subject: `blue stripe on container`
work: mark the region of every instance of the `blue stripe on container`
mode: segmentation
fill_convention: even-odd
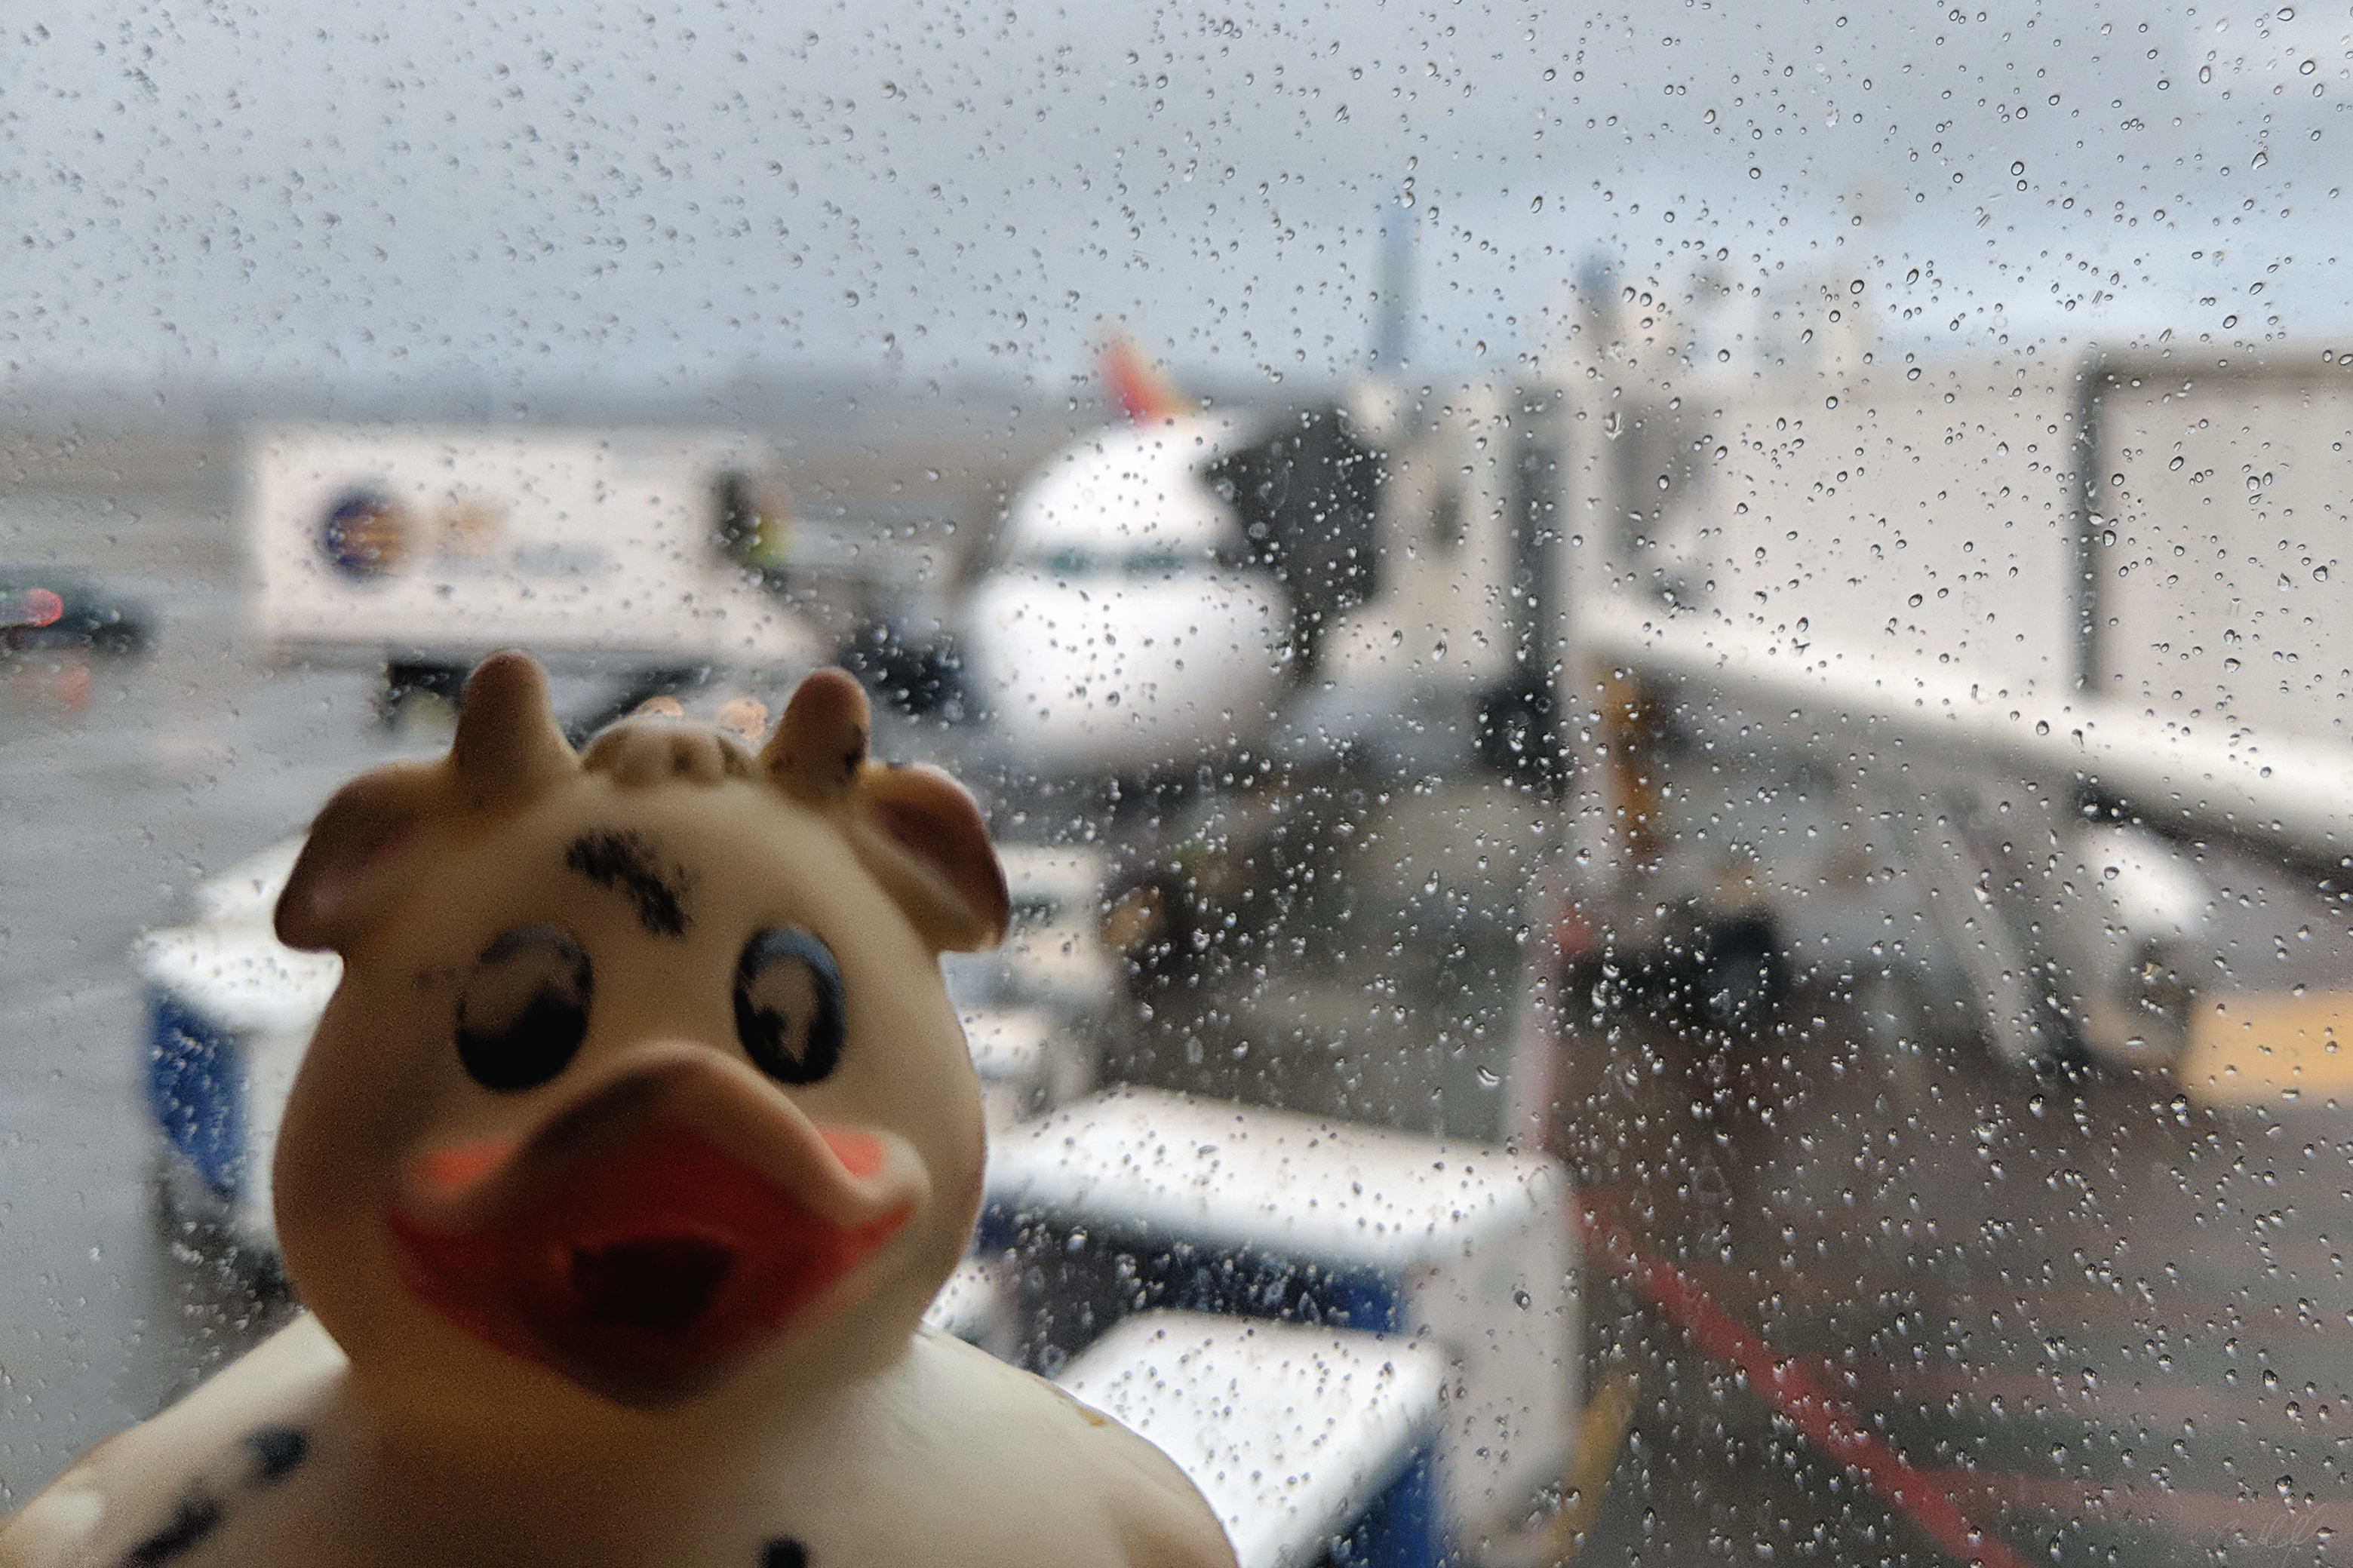
[[[150,992],[146,1081],[149,1111],[171,1147],[185,1158],[224,1200],[235,1201],[244,1177],[243,1050],[236,1034],[207,1020],[161,992]]]
[[[1442,1532],[1431,1450],[1424,1445],[1417,1452],[1344,1537],[1334,1542],[1329,1561],[1342,1568],[1440,1568],[1452,1561]]]

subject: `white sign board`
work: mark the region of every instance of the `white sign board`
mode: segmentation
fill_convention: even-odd
[[[468,428],[295,426],[259,432],[248,453],[248,530],[262,581],[257,613],[262,635],[291,651],[364,650],[373,656],[473,658],[505,646],[522,646],[543,656],[596,653],[731,667],[807,666],[817,653],[807,630],[721,547],[723,492],[733,476],[739,494],[752,493],[774,458],[763,443],[727,434],[661,430],[503,432]]]

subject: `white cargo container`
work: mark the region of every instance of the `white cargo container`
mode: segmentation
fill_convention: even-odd
[[[797,672],[820,657],[814,636],[764,582],[786,521],[776,513],[775,454],[765,443],[735,434],[678,429],[496,430],[476,427],[288,426],[256,432],[248,455],[247,525],[259,575],[258,631],[286,656],[459,670],[501,647],[523,646],[556,668]]]
[[[990,1148],[980,1248],[1007,1257],[1019,1272],[1026,1356],[1051,1371],[1132,1314],[1164,1308],[1347,1331],[1355,1346],[1385,1342],[1415,1358],[1433,1351],[1444,1367],[1442,1403],[1429,1437],[1433,1468],[1428,1497],[1400,1509],[1434,1550],[1399,1561],[1438,1562],[1437,1543],[1509,1538],[1524,1528],[1541,1489],[1562,1479],[1575,1456],[1583,1378],[1581,1310],[1573,1257],[1572,1194],[1565,1168],[1546,1156],[1125,1086],[1073,1103],[1008,1131]],[[1391,1421],[1366,1383],[1366,1395],[1324,1415],[1335,1434],[1360,1422],[1390,1432],[1387,1462],[1360,1456],[1375,1483],[1402,1459],[1421,1418]],[[1334,1447],[1355,1454],[1363,1433],[1350,1433]],[[1122,1351],[1097,1366],[1130,1366]]]

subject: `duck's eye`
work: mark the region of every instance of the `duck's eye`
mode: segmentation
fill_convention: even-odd
[[[490,1089],[513,1092],[550,1080],[567,1066],[586,1037],[592,991],[590,959],[567,932],[550,925],[512,928],[484,948],[459,1001],[455,1038],[459,1060],[470,1077]]]
[[[733,994],[738,1036],[754,1065],[777,1080],[791,1084],[811,1084],[827,1077],[839,1062],[843,1042],[843,992],[836,960],[825,944],[806,931],[776,928],[754,934],[740,959]]]

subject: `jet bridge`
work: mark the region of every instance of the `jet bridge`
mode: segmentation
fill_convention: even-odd
[[[1561,964],[1530,1038],[1646,983],[1720,1024],[1767,1013],[1770,988],[1830,978],[1892,980],[1909,993],[1926,1028],[1948,1019],[2022,1066],[2075,1056],[2172,1069],[2195,1091],[2227,1098],[2337,1083],[2337,1016],[2353,1021],[2353,964],[2336,910],[2353,838],[2352,649],[2339,562],[2353,377],[2315,352],[2238,363],[2179,355],[2019,356],[1912,366],[1835,356],[1772,374],[1717,375],[1660,351],[1594,358],[1566,380],[1557,431],[1566,531],[1550,657],[1575,764],[1556,870],[1537,898],[1539,928],[1560,933]],[[1719,950],[1761,945],[1773,955],[1743,990]],[[2272,892],[2259,901],[2223,896],[2259,877]]]

